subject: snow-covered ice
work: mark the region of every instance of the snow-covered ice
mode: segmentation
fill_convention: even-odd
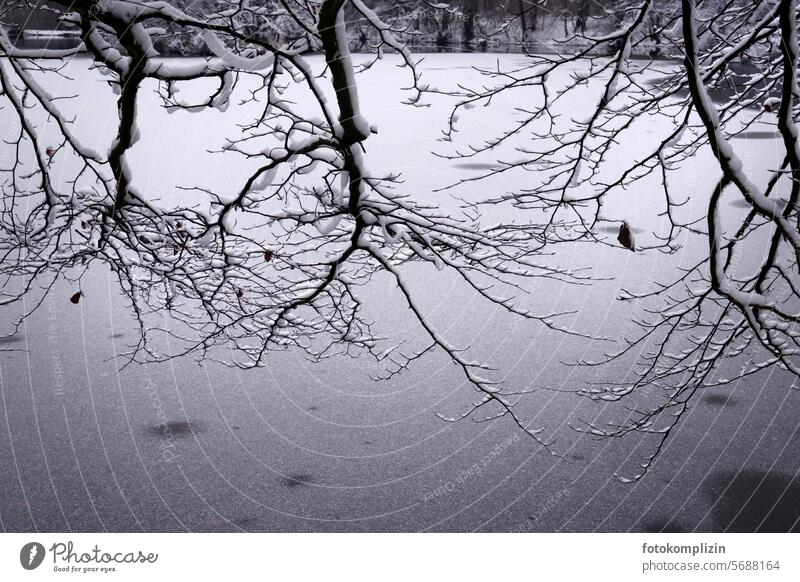
[[[522,530],[526,531],[683,530],[745,529],[799,516],[796,504],[800,486],[792,478],[800,468],[797,417],[800,395],[776,369],[700,397],[676,430],[649,476],[635,484],[623,484],[613,476],[651,451],[651,440],[637,436],[603,442],[576,433],[569,424],[624,420],[624,409],[590,401],[569,392],[587,383],[626,374],[625,366],[586,369],[562,363],[599,357],[610,345],[550,331],[534,322],[523,322],[482,301],[433,264],[415,264],[408,279],[430,317],[453,345],[470,345],[469,359],[491,362],[509,388],[538,390],[520,398],[516,412],[533,428],[543,427],[564,460],[552,457],[506,421],[446,423],[435,416],[457,417],[476,396],[456,367],[440,354],[427,355],[402,376],[384,383],[370,380],[381,364],[337,358],[313,365],[293,350],[271,354],[263,369],[243,371],[189,358],[117,370],[115,357],[132,338],[132,322],[110,274],[98,268],[84,285],[80,304],[69,304],[71,289],[61,284],[17,337],[0,342],[0,467],[0,510],[0,525],[7,530],[262,530],[269,531]],[[452,145],[439,141],[452,102],[443,97],[429,98],[431,107],[415,108],[400,104],[409,74],[391,54],[358,79],[362,120],[381,129],[367,141],[366,160],[374,171],[402,172],[402,193],[455,209],[454,194],[467,198],[516,190],[531,174],[507,173],[446,192],[439,188],[493,167],[493,155],[451,162],[430,153],[452,151]],[[176,186],[195,186],[233,192],[257,165],[234,155],[209,153],[237,128],[236,107],[242,86],[225,98],[228,109],[167,113],[151,91],[144,91],[137,144],[126,157],[136,188],[166,205],[192,202]],[[588,244],[561,247],[553,260],[563,267],[590,267],[601,280],[591,287],[567,288],[553,281],[536,282],[522,306],[537,312],[578,310],[567,327],[615,339],[636,333],[630,319],[642,314],[641,304],[617,300],[620,291],[666,277],[702,254],[701,239],[685,238],[683,250],[673,256]],[[113,91],[101,75],[85,71],[88,60],[72,62],[69,77],[44,88],[52,94],[76,94],[74,131],[92,152],[103,152],[114,138],[116,118]],[[363,293],[368,313],[389,345],[421,343],[422,336],[389,277],[377,277]],[[608,199],[603,216],[632,224],[638,245],[661,227],[658,190],[642,187]],[[426,55],[421,69],[432,86],[480,82],[471,66],[519,62],[519,55]],[[514,91],[487,108],[479,106],[460,111],[459,131],[475,140],[488,139],[508,124],[509,112],[527,97]],[[715,180],[710,152],[702,152],[675,176],[675,188],[693,199],[681,212],[700,213]],[[781,155],[779,140],[768,137],[775,127],[764,124],[758,138],[734,140],[745,167],[765,169]],[[641,122],[631,143],[623,143],[612,156],[635,156],[662,128]],[[199,81],[183,86],[180,98],[202,97],[213,82]],[[509,162],[518,154],[510,148],[493,154]],[[599,233],[614,242],[617,224]],[[597,98],[603,87],[592,85],[585,92]],[[581,103],[574,102],[574,118],[581,118]],[[310,65],[319,70],[322,59],[312,56]],[[576,175],[575,188],[591,187]]]

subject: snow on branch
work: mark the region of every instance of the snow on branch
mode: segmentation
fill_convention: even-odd
[[[619,300],[641,302],[648,316],[635,322],[642,333],[626,341],[624,347],[578,366],[629,365],[632,377],[588,386],[580,392],[593,400],[626,402],[626,421],[610,425],[576,424],[576,428],[600,439],[637,432],[654,435],[655,449],[622,480],[642,478],[697,395],[707,388],[727,385],[776,366],[796,377],[800,372],[800,252],[800,146],[798,142],[798,53],[796,0],[751,0],[658,2],[625,0],[603,15],[612,32],[594,35],[577,32],[564,40],[565,50],[555,54],[529,54],[525,65],[479,69],[486,81],[481,87],[462,87],[443,138],[451,150],[443,156],[453,161],[490,157],[501,148],[515,151],[514,159],[496,159],[487,170],[452,184],[480,183],[500,175],[521,187],[494,197],[493,204],[546,216],[542,244],[545,248],[587,243],[621,246],[637,252],[677,254],[687,238],[700,239],[706,255],[668,280],[641,282],[642,290],[622,290]],[[502,97],[520,102],[506,129],[478,143],[460,137],[465,128],[460,114],[476,107],[495,107]],[[629,199],[656,187],[661,201],[658,229],[638,235],[634,242],[630,233],[637,226],[607,213],[612,200]],[[774,166],[753,169],[745,164],[734,140],[760,124],[774,127],[784,150]],[[707,191],[676,190],[682,168],[710,151],[716,161],[716,185]],[[616,240],[603,235],[608,223],[620,226]],[[642,139],[644,125],[656,136]],[[645,397],[654,386],[661,398]],[[733,202],[743,211],[731,212]]]
[[[482,206],[474,203],[460,214],[437,208],[430,192],[414,198],[403,192],[400,175],[367,167],[365,153],[373,130],[359,104],[358,73],[370,67],[353,64],[345,9],[358,14],[378,35],[375,58],[384,50],[395,50],[410,74],[409,102],[417,104],[428,89],[411,54],[395,34],[395,29],[359,0],[238,2],[223,0],[183,10],[169,3],[140,0],[53,0],[48,7],[81,30],[81,45],[65,52],[17,50],[4,33],[0,38],[0,102],[11,109],[18,126],[7,144],[14,156],[11,164],[1,168],[4,205],[0,211],[0,271],[7,281],[0,300],[7,308],[40,303],[59,278],[77,287],[70,301],[81,302],[80,280],[99,265],[113,273],[138,325],[139,336],[122,363],[187,356],[220,358],[230,367],[265,366],[270,352],[294,347],[316,361],[338,355],[368,355],[389,365],[391,376],[434,350],[453,360],[481,398],[459,417],[508,418],[548,449],[550,443],[518,416],[512,398],[528,390],[491,380],[489,364],[468,359],[465,348],[453,346],[425,313],[405,281],[412,262],[451,273],[491,305],[566,334],[582,335],[560,323],[567,313],[537,313],[497,289],[515,289],[540,278],[584,285],[588,279],[573,271],[536,260],[544,252],[548,227],[534,223],[481,225],[471,213]],[[249,119],[236,118],[236,133],[223,137],[215,155],[239,157],[248,173],[228,192],[208,187],[201,167],[196,186],[177,186],[166,191],[145,191],[134,153],[148,126],[142,119],[153,91],[165,112],[201,120],[248,111]],[[73,96],[51,95],[38,80],[60,74],[79,50],[91,55],[91,65],[113,90],[117,116],[114,136],[106,151],[96,151],[84,143],[66,104]],[[382,272],[396,279],[417,323],[434,344],[409,356],[387,346],[366,315],[361,288]],[[172,60],[160,51],[159,36],[173,26],[201,37],[208,57]],[[304,53],[321,48],[325,68],[321,71]],[[173,351],[162,350],[166,339]]]

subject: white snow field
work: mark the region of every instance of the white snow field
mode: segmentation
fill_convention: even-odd
[[[594,403],[573,393],[588,382],[624,378],[629,362],[592,369],[567,365],[581,359],[596,359],[616,345],[553,332],[536,323],[522,321],[475,297],[451,276],[427,265],[413,265],[405,272],[431,318],[451,342],[492,364],[509,389],[539,389],[521,398],[516,411],[532,427],[542,427],[562,459],[549,454],[508,421],[446,423],[434,415],[457,416],[477,397],[457,368],[440,353],[429,354],[404,374],[384,383],[370,379],[381,367],[366,359],[335,358],[315,365],[293,350],[271,353],[265,368],[243,371],[190,357],[163,364],[133,365],[118,371],[135,327],[111,275],[99,267],[82,284],[84,297],[78,306],[68,302],[73,288],[62,283],[15,337],[2,340],[0,356],[0,528],[9,531],[736,531],[799,529],[800,511],[800,394],[782,372],[770,369],[736,384],[699,394],[647,477],[634,484],[622,484],[614,474],[631,475],[641,457],[652,452],[653,440],[636,436],[600,442],[571,429],[582,421],[624,421],[627,411],[620,405]],[[375,173],[401,171],[404,190],[415,198],[448,206],[454,194],[467,197],[522,188],[536,176],[521,171],[439,193],[436,189],[487,169],[491,156],[453,162],[432,154],[451,152],[454,146],[439,141],[452,99],[428,98],[431,107],[415,108],[400,104],[409,78],[390,54],[372,70],[358,77],[363,116],[380,131],[367,141],[367,161]],[[248,94],[241,85],[227,111],[165,113],[150,87],[139,110],[141,137],[129,158],[137,188],[168,204],[185,200],[176,186],[196,186],[232,192],[253,168],[235,155],[210,154],[254,106],[236,104]],[[549,260],[566,267],[590,267],[600,281],[583,287],[536,281],[520,301],[535,312],[579,311],[562,323],[585,333],[616,339],[636,334],[631,319],[642,315],[643,305],[615,300],[620,291],[665,279],[703,253],[703,239],[687,237],[680,253],[630,252],[615,244],[616,226],[600,232],[611,244],[561,245]],[[78,96],[60,106],[75,109],[75,131],[98,150],[109,146],[117,121],[114,96],[101,75],[87,70],[89,60],[77,59],[64,71],[69,78],[42,78],[52,94]],[[388,341],[421,345],[422,334],[388,277],[378,277],[362,292],[369,314]],[[431,54],[421,64],[428,83],[443,87],[482,82],[472,66],[521,63],[516,55]],[[603,212],[608,219],[628,219],[640,243],[660,229],[661,200],[645,184],[609,200]],[[487,138],[509,124],[513,109],[536,95],[520,91],[461,114],[459,140]],[[682,212],[700,215],[718,171],[710,153],[704,152],[674,176],[674,187],[692,198]],[[745,161],[762,179],[782,154],[774,125],[764,122],[735,143]],[[664,129],[644,120],[614,155],[634,157]],[[567,102],[565,113],[578,117],[598,91],[589,85],[582,98]],[[9,111],[0,111],[2,134],[15,126]],[[0,311],[3,334],[18,312]],[[508,147],[492,155],[511,161],[516,153]],[[182,90],[203,94],[201,82]],[[8,147],[0,144],[0,159],[8,161]]]

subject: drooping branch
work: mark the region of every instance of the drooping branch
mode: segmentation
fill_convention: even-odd
[[[44,297],[60,278],[77,287],[74,301],[81,301],[80,280],[101,264],[113,273],[137,323],[140,336],[121,361],[162,360],[187,355],[220,358],[227,366],[264,366],[272,350],[299,349],[313,360],[366,354],[387,365],[389,378],[435,350],[454,360],[482,398],[458,418],[508,418],[545,446],[550,445],[514,411],[514,396],[525,393],[528,387],[508,387],[477,374],[491,371],[488,364],[467,359],[424,314],[408,285],[400,283],[414,318],[433,343],[407,349],[385,345],[373,322],[365,320],[361,288],[383,272],[402,282],[408,263],[423,263],[451,273],[482,298],[518,317],[578,336],[558,323],[561,313],[539,313],[494,288],[521,289],[540,278],[585,285],[589,277],[543,261],[549,226],[522,220],[485,225],[475,218],[483,203],[467,205],[462,213],[437,208],[428,192],[414,197],[400,190],[401,178],[391,171],[375,173],[366,164],[369,139],[374,130],[360,112],[357,75],[377,61],[355,64],[350,52],[345,9],[360,14],[380,39],[373,51],[394,50],[412,79],[407,101],[417,105],[427,88],[410,53],[388,25],[359,0],[281,1],[255,5],[223,0],[204,10],[187,11],[167,3],[128,0],[53,2],[63,19],[80,27],[81,43],[116,94],[117,134],[104,153],[94,152],[79,141],[58,101],[36,83],[33,70],[46,76],[74,63],[54,60],[50,69],[42,59],[67,59],[74,53],[20,51],[3,41],[2,100],[10,102],[19,124],[15,164],[3,169],[5,206],[0,211],[0,272],[6,281],[22,281],[21,292],[3,291],[2,302],[11,308],[30,296]],[[145,93],[153,89],[165,110],[178,115],[200,115],[211,108],[232,114],[254,104],[252,119],[235,119],[238,132],[223,138],[216,155],[234,157],[251,168],[241,182],[219,192],[206,186],[181,185],[163,192],[154,184],[145,192],[131,160],[145,129]],[[165,27],[180,27],[199,36],[210,56],[202,59],[170,59],[160,53],[155,39]],[[45,111],[63,141],[52,152],[30,120]],[[320,48],[326,60],[322,72],[303,53]],[[201,79],[211,80],[202,94],[180,90]],[[280,38],[253,32],[253,25],[284,32]],[[39,186],[23,189],[22,177],[38,179]],[[172,352],[160,350],[167,337]],[[287,97],[290,88],[303,98]]]
[[[498,160],[490,170],[459,182],[484,180],[502,174],[522,186],[491,201],[496,205],[547,216],[546,248],[592,242],[618,246],[601,233],[606,222],[630,229],[624,218],[605,215],[605,201],[659,185],[664,207],[658,218],[667,234],[647,233],[627,245],[638,252],[678,253],[685,239],[705,250],[705,257],[668,280],[642,283],[645,290],[621,292],[620,300],[647,304],[645,318],[635,321],[642,331],[617,351],[580,365],[600,366],[613,362],[632,366],[633,380],[594,383],[581,392],[595,400],[626,401],[627,421],[612,426],[579,425],[597,438],[616,438],[635,431],[655,435],[655,448],[634,471],[633,481],[646,473],[671,432],[704,388],[723,386],[777,366],[796,378],[800,371],[798,243],[800,239],[798,199],[797,2],[788,0],[655,3],[631,0],[606,17],[620,20],[612,33],[601,36],[579,34],[567,39],[582,47],[571,54],[529,55],[528,64],[512,68],[481,69],[487,84],[475,89],[463,87],[444,138],[455,146],[445,157],[454,160],[490,155],[501,147],[514,148],[514,160]],[[477,106],[490,107],[504,94],[526,96],[525,107],[519,107],[509,128],[480,144],[458,140],[464,124],[458,120],[460,111]],[[758,124],[777,125],[784,151],[777,165],[752,171],[744,164],[734,140]],[[711,151],[719,167],[713,190],[677,196],[674,176],[705,150]],[[644,123],[659,136],[644,144],[637,130]],[[658,402],[640,396],[641,387],[660,387]],[[689,202],[694,198],[707,211],[689,216]],[[732,212],[731,197],[738,197],[745,210]],[[765,169],[770,176],[762,186],[757,176]],[[627,153],[620,145],[633,142],[638,145]],[[673,47],[674,59],[663,52],[665,46]]]

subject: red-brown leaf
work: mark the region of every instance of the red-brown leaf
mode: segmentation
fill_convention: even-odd
[[[78,304],[82,295],[83,294],[79,291],[74,294],[70,297],[70,302],[74,304]]]

